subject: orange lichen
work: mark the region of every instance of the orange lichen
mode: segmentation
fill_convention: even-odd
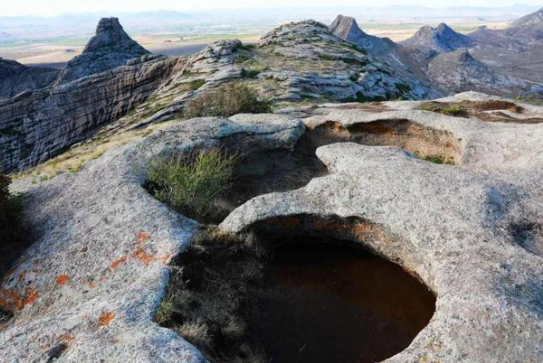
[[[63,342],[65,343],[69,343],[74,340],[75,340],[75,336],[72,334],[62,334],[64,335],[60,335],[58,339]]]
[[[55,283],[58,285],[64,285],[70,280],[70,276],[66,274],[61,274],[63,275],[60,275],[56,278]]]
[[[110,266],[110,270],[113,271],[117,269],[120,265],[126,262],[127,262],[128,258],[127,256],[124,256],[114,261]]]
[[[161,260],[162,264],[167,265],[171,260],[173,256],[174,255],[170,253],[170,254],[165,255],[161,257],[160,258],[160,262]]]
[[[152,262],[155,258],[155,256],[151,254],[149,254],[142,248],[138,248],[132,255],[132,257],[140,261],[146,265],[147,265]]]
[[[25,278],[26,274],[26,270],[23,270],[23,271],[19,273],[18,278],[19,281],[21,281]]]
[[[100,326],[106,326],[110,324],[115,318],[116,315],[115,312],[111,311],[104,311],[100,316],[98,322]]]
[[[25,290],[24,296],[21,296],[17,291],[4,289],[0,293],[0,306],[6,310],[12,312],[16,310],[23,310],[27,306],[34,303],[39,297],[39,292],[35,288],[29,287]]]
[[[147,241],[151,239],[151,236],[145,232],[143,231],[142,231],[137,234],[136,235],[136,245],[140,245]]]
[[[27,288],[25,293],[25,297],[23,303],[24,304],[23,308],[28,305],[32,304],[37,300],[39,296],[39,292],[34,288]]]

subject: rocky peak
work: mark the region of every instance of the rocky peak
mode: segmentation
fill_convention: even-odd
[[[321,41],[336,43],[342,41],[331,33],[327,26],[319,22],[312,20],[306,20],[308,21],[294,22],[285,24],[269,32],[269,33],[262,37],[259,43],[260,46],[272,45],[276,44],[286,46],[292,46],[298,44],[309,44]]]
[[[87,53],[109,51],[121,51],[125,53],[135,55],[135,57],[150,53],[142,47],[136,42],[130,38],[121,25],[118,18],[104,18],[99,21],[96,32],[96,36],[92,37],[86,46],[83,53]]]
[[[411,38],[403,42],[404,45],[414,47],[425,47],[439,52],[455,50],[461,47],[467,47],[470,43],[469,37],[456,32],[447,25],[441,22],[436,29],[430,26],[424,26]]]
[[[541,9],[531,14],[525,16],[519,19],[513,23],[513,27],[531,27],[535,26],[539,27],[543,27],[543,8],[541,8]]]
[[[16,74],[23,72],[27,67],[15,61],[11,60],[7,60],[0,57],[0,80],[4,79],[5,78],[10,77]]]
[[[62,71],[57,79],[56,84],[62,84],[90,75],[106,71],[124,65],[130,60],[151,54],[146,49],[130,38],[121,25],[118,18],[102,18],[97,26],[96,35],[91,38],[85,48],[82,54],[72,59]]]
[[[338,16],[330,26],[330,31],[338,37],[344,40],[355,44],[367,51],[378,53],[383,53],[388,51],[394,47],[394,43],[388,39],[384,39],[369,35],[362,30],[360,28],[354,18],[341,15]]]

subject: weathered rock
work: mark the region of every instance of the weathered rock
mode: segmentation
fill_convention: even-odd
[[[238,123],[223,119],[198,119],[177,124],[151,135],[147,139],[110,151],[99,159],[91,162],[76,174],[64,174],[38,186],[26,181],[15,187],[25,192],[25,205],[28,227],[38,229],[40,237],[19,262],[0,290],[0,301],[3,308],[13,311],[14,318],[0,328],[0,354],[5,362],[50,362],[53,351],[65,362],[201,362],[205,361],[197,350],[170,330],[158,326],[152,319],[168,282],[168,261],[188,245],[198,228],[197,223],[177,214],[153,198],[143,187],[145,162],[157,154],[175,149],[186,153],[197,147],[230,147],[242,154],[251,151],[293,147],[304,131],[304,125],[298,120],[276,116],[268,122],[246,118]]]
[[[332,174],[315,179],[302,190],[258,196],[234,211],[220,227],[226,231],[239,232],[255,226],[292,234],[299,232],[338,236],[362,244],[418,275],[437,295],[437,309],[432,320],[407,349],[386,362],[408,362],[429,361],[452,362],[541,361],[543,357],[543,310],[540,297],[543,292],[543,192],[543,123],[527,125],[483,122],[477,119],[451,117],[416,109],[418,102],[386,102],[387,111],[368,112],[353,108],[359,104],[332,105],[284,109],[284,113],[313,114],[303,121],[311,131],[334,124],[330,131],[394,135],[407,119],[415,130],[446,138],[439,146],[457,153],[460,166],[439,165],[424,161],[399,148],[340,143],[319,148],[316,152]],[[160,130],[140,141],[110,151],[85,165],[79,174],[65,174],[35,185],[29,179],[15,184],[14,189],[26,194],[27,225],[42,232],[39,238],[4,281],[0,295],[3,306],[14,311],[14,318],[0,329],[0,354],[8,361],[47,362],[54,352],[65,362],[92,362],[102,359],[108,362],[204,362],[202,354],[170,330],[159,327],[151,320],[168,282],[167,262],[187,246],[197,229],[197,224],[177,214],[155,200],[142,188],[146,161],[165,151],[189,152],[196,147],[229,147],[243,152],[293,147],[305,128],[300,120],[278,115],[240,115],[228,120],[212,118],[186,121]],[[497,100],[481,94],[467,93],[440,101]],[[524,105],[528,116],[543,115],[542,107]],[[386,120],[390,128],[375,125]]]
[[[491,69],[483,63],[478,61],[473,58],[467,49],[461,49],[459,50],[440,54],[430,61],[428,68],[428,75],[431,80],[441,87],[455,93],[469,91],[477,91],[491,94],[517,96],[525,94],[543,93],[543,85],[530,82],[512,76],[502,75]]]
[[[513,23],[513,27],[534,27],[532,26],[539,27],[543,27],[543,8],[533,13],[527,15],[517,20]]]
[[[371,114],[355,110],[344,110],[330,113],[311,122],[335,121],[360,128],[377,120],[407,119],[427,127],[451,133],[460,143],[462,166],[445,166],[422,161],[401,149],[392,147],[371,147],[347,143],[330,145],[317,150],[318,157],[328,166],[331,175],[315,179],[304,188],[293,192],[271,194],[255,198],[233,212],[220,227],[225,231],[238,232],[253,228],[290,234],[303,233],[340,236],[362,244],[418,275],[437,295],[437,309],[431,322],[417,337],[409,348],[385,362],[454,362],[541,361],[543,357],[543,306],[540,298],[543,292],[543,236],[542,232],[543,214],[540,207],[543,200],[542,165],[543,125],[519,125],[489,124],[477,120],[448,117],[422,111],[408,111]]]
[[[144,102],[172,72],[176,67],[178,60],[174,58],[160,60],[155,60],[130,66],[126,66],[77,80],[65,85],[51,87],[25,94],[0,104],[0,156],[0,171],[22,170],[46,160],[64,151],[72,145],[89,137],[100,127],[117,119],[134,107]]]
[[[387,38],[381,38],[369,35],[360,29],[355,19],[351,17],[347,17],[339,14],[330,26],[330,31],[338,37],[346,41],[357,45],[366,51],[371,53],[373,55],[377,55],[387,53],[393,50],[395,46],[394,42]]]
[[[61,72],[56,81],[57,86],[80,78],[113,69],[126,64],[130,60],[148,55],[150,55],[150,53],[129,37],[124,30],[117,18],[102,18],[97,26],[96,35],[89,40],[82,54],[71,60]]]
[[[438,53],[451,51],[460,48],[464,48],[469,46],[471,42],[469,37],[456,32],[447,25],[441,22],[436,29],[430,26],[424,26],[412,37],[402,42],[403,45],[414,48],[425,48],[433,50]]]
[[[0,58],[0,101],[3,100],[8,99],[26,91],[30,91],[42,88],[52,83],[58,74],[58,70],[40,67],[27,67],[15,61],[7,60]]]

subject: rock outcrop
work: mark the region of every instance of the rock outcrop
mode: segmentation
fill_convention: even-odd
[[[26,91],[31,91],[45,87],[54,81],[58,74],[58,70],[40,67],[27,67],[15,61],[7,60],[0,58],[0,101],[3,100],[8,99]]]
[[[366,51],[371,53],[373,55],[378,55],[387,53],[393,50],[395,46],[394,42],[387,38],[381,38],[370,35],[361,30],[354,18],[341,15],[339,15],[330,26],[330,31],[338,37],[348,42],[355,44]]]
[[[304,132],[322,131],[351,142],[322,146],[316,154],[327,166],[330,174],[313,180],[301,190],[257,196],[233,212],[220,226],[223,231],[237,233],[256,228],[272,233],[333,235],[361,245],[398,264],[418,277],[437,294],[436,312],[431,321],[407,349],[385,362],[540,362],[543,358],[543,317],[540,297],[543,291],[543,174],[543,124],[491,123],[475,118],[459,118],[416,110],[421,102],[386,102],[371,112],[368,104],[333,104],[281,111],[306,116],[301,120],[289,116],[243,115],[232,119],[198,119],[171,124],[139,141],[112,150],[85,165],[79,173],[65,173],[45,182],[19,181],[12,189],[24,193],[27,225],[40,231],[38,239],[4,280],[0,292],[2,307],[13,312],[13,317],[0,328],[0,353],[5,361],[124,362],[205,362],[205,358],[181,337],[152,321],[169,279],[168,262],[186,248],[198,230],[198,224],[172,211],[149,195],[143,187],[146,161],[165,151],[191,152],[194,148],[232,147],[242,154],[252,150],[291,149]],[[407,150],[428,145],[456,155],[457,166],[439,165],[420,159]],[[479,101],[483,104],[504,103],[498,99],[469,92],[439,102]],[[524,105],[523,117],[543,115],[543,107]]]
[[[451,51],[459,48],[468,47],[470,44],[470,38],[462,34],[456,32],[447,25],[442,23],[436,28],[429,26],[424,26],[412,37],[402,42],[403,45],[414,48],[423,48],[432,50],[438,53]]]
[[[519,19],[513,23],[513,27],[532,27],[543,28],[543,8],[531,14],[529,14]]]
[[[149,56],[150,53],[129,37],[120,24],[119,19],[115,18],[102,18],[98,24],[95,36],[90,39],[82,54],[72,59],[60,73],[56,82],[57,85],[66,83],[83,77],[113,69],[126,64],[130,60],[144,56]]]
[[[527,82],[513,76],[501,75],[484,64],[474,59],[466,48],[460,50],[439,54],[431,61],[428,67],[428,75],[431,80],[444,89],[454,93],[470,91],[477,91],[490,94],[507,95],[514,97],[524,94],[539,93],[543,93],[543,85]]]
[[[0,104],[0,156],[0,171],[6,172],[26,169],[50,158],[64,151],[75,143],[85,140],[102,126],[118,119],[134,107],[144,102],[165,80],[176,67],[178,60],[174,58],[161,60],[146,61],[142,59],[141,63],[121,67],[77,80],[65,85],[45,88],[41,90],[27,93]]]
[[[38,188],[29,184],[24,187],[29,228],[40,229],[40,238],[23,258],[13,272],[16,278],[7,277],[0,291],[1,307],[14,313],[13,319],[0,327],[0,354],[5,362],[24,361],[47,362],[55,358],[67,362],[182,362],[186,363],[205,362],[200,352],[169,329],[162,328],[152,321],[168,282],[168,262],[188,245],[198,229],[197,223],[177,214],[156,200],[142,187],[145,162],[162,151],[190,152],[194,147],[230,147],[242,154],[251,151],[292,148],[305,129],[299,120],[283,117],[276,121],[233,122],[225,119],[198,119],[181,123],[158,132],[141,141],[109,152],[76,174],[63,174]]]

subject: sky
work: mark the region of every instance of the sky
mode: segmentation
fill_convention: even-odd
[[[100,12],[132,12],[166,10],[172,10],[181,12],[223,8],[249,8],[262,7],[266,8],[291,7],[318,7],[340,6],[375,7],[377,3],[373,0],[313,0],[202,0],[195,1],[183,0],[45,0],[0,0],[0,16],[18,16],[22,15],[49,16],[67,13]],[[456,0],[452,2],[448,0],[434,0],[430,1],[416,0],[379,0],[378,6],[399,5],[416,5],[430,7],[465,6],[474,6],[497,7],[514,5],[520,3],[524,5],[542,5],[541,0]]]

